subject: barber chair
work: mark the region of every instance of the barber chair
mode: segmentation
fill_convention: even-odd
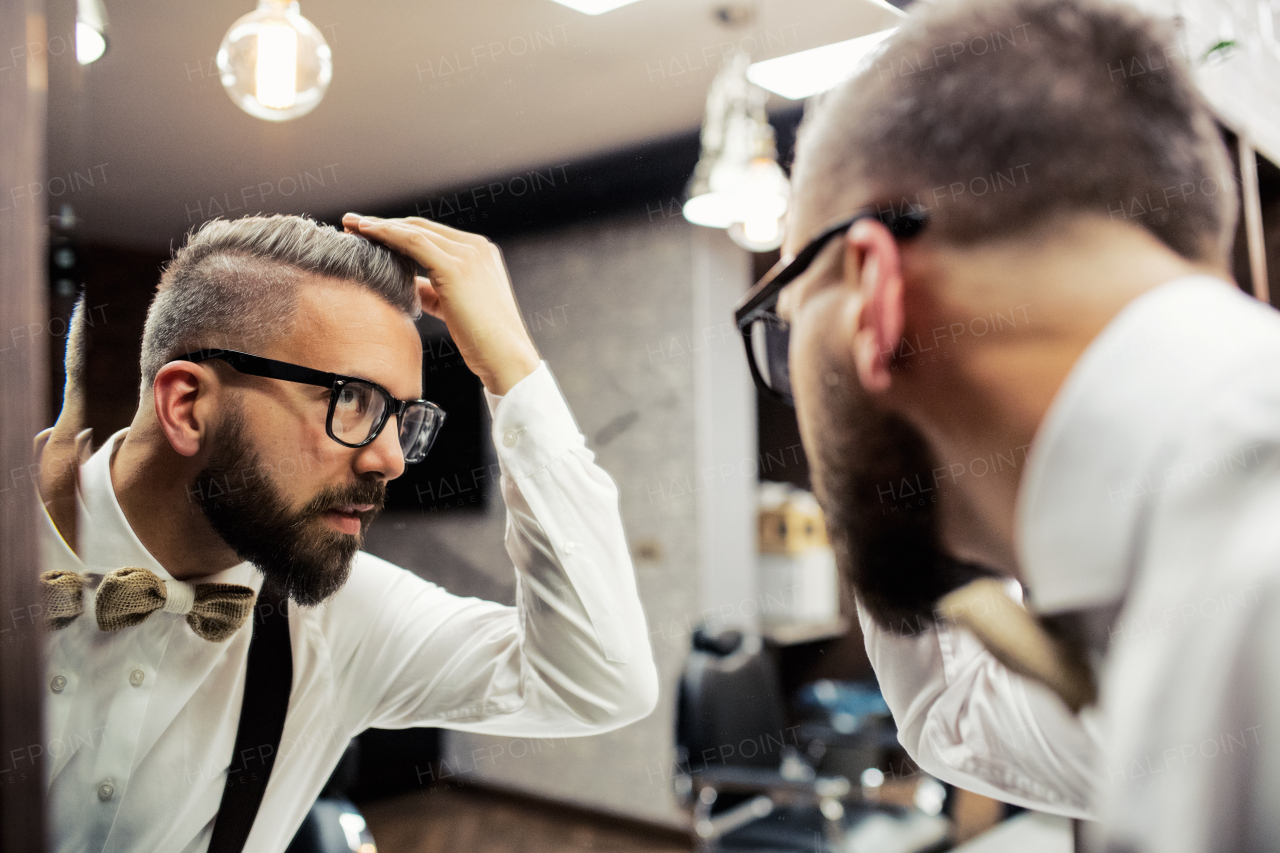
[[[711,634],[701,629],[694,632],[692,646],[680,684],[677,714],[677,773],[673,781],[677,797],[692,814],[699,853],[863,853],[917,853],[945,848],[948,825],[943,817],[869,801],[863,796],[862,771],[875,766],[887,741],[882,719],[869,712],[862,730],[844,718],[835,718],[843,733],[829,724],[831,715],[790,727],[773,660],[759,636],[733,631]],[[810,757],[842,756],[841,773],[817,772]],[[887,737],[896,746],[891,728]]]

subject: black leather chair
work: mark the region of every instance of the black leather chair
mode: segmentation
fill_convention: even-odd
[[[874,815],[875,831],[900,843],[882,846],[905,853],[941,848],[945,841],[946,820],[863,800],[861,784],[848,775],[818,774],[809,756],[822,756],[836,734],[829,726],[809,724],[790,726],[773,659],[759,636],[732,631],[713,634],[697,629],[680,683],[676,729],[678,775],[673,779],[677,796],[692,813],[699,852],[753,851],[760,853],[838,853],[857,848],[857,834]],[[863,769],[872,767],[886,742],[883,728],[872,725],[863,732],[838,733],[843,745],[865,742],[866,767],[843,766],[858,779]]]

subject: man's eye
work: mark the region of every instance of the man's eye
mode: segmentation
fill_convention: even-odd
[[[339,392],[337,404],[345,408],[359,408],[361,401],[361,395],[354,389],[350,387],[344,387]]]

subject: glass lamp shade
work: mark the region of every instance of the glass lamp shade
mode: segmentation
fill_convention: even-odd
[[[726,229],[736,244],[753,251],[764,251],[779,247],[783,238],[781,221],[788,206],[789,182],[776,161],[775,135],[764,108],[768,93],[748,81],[749,55],[740,51],[726,61],[710,87],[701,137],[701,155],[690,182],[683,214],[688,221],[701,226]]]
[[[260,0],[257,9],[237,20],[229,29],[220,46],[216,60],[222,84],[234,103],[250,115],[269,121],[284,121],[307,114],[320,103],[332,78],[332,53],[321,32],[299,13],[299,3],[280,0]]]
[[[717,164],[703,192],[692,196],[683,207],[683,216],[692,223],[708,227],[728,229],[729,236],[739,245],[752,251],[766,251],[779,247],[783,236],[782,221],[788,205],[789,182],[776,161],[769,157],[756,157],[744,166],[723,161]]]
[[[682,212],[685,219],[694,224],[714,228],[727,228],[733,223],[736,198],[732,193],[708,191],[691,198],[683,205]]]

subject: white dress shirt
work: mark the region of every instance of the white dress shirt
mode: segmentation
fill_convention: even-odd
[[[1280,314],[1215,277],[1197,276],[1170,281],[1129,303],[1087,348],[1057,394],[1033,442],[1019,492],[1016,523],[1018,555],[1033,609],[1044,614],[1079,613],[1105,616],[1098,705],[1076,719],[1048,692],[1005,670],[965,631],[941,629],[913,638],[890,637],[863,618],[867,644],[906,747],[925,769],[958,785],[1041,810],[1100,819],[1092,835],[1097,848],[1138,853],[1280,850]]]
[[[357,554],[348,583],[328,601],[311,609],[290,607],[294,682],[280,751],[245,851],[277,853],[285,848],[352,737],[368,727],[434,726],[519,737],[558,737],[606,732],[645,717],[657,702],[657,675],[619,513],[616,485],[597,465],[544,363],[503,397],[489,397],[507,515],[506,544],[518,574],[516,607],[457,596],[365,552]],[[137,626],[106,634],[95,626],[92,592],[86,591],[85,612],[68,627],[50,634],[47,641],[46,751],[53,848],[58,851],[204,851],[207,847],[232,758],[251,632],[248,624],[222,644],[203,640],[176,614],[158,611]],[[99,575],[124,566],[146,567],[168,583],[177,583],[137,539],[120,508],[111,482],[110,461],[122,430],[80,468],[79,559],[44,517],[45,569],[65,568]],[[245,563],[200,580],[261,587],[261,574]]]

